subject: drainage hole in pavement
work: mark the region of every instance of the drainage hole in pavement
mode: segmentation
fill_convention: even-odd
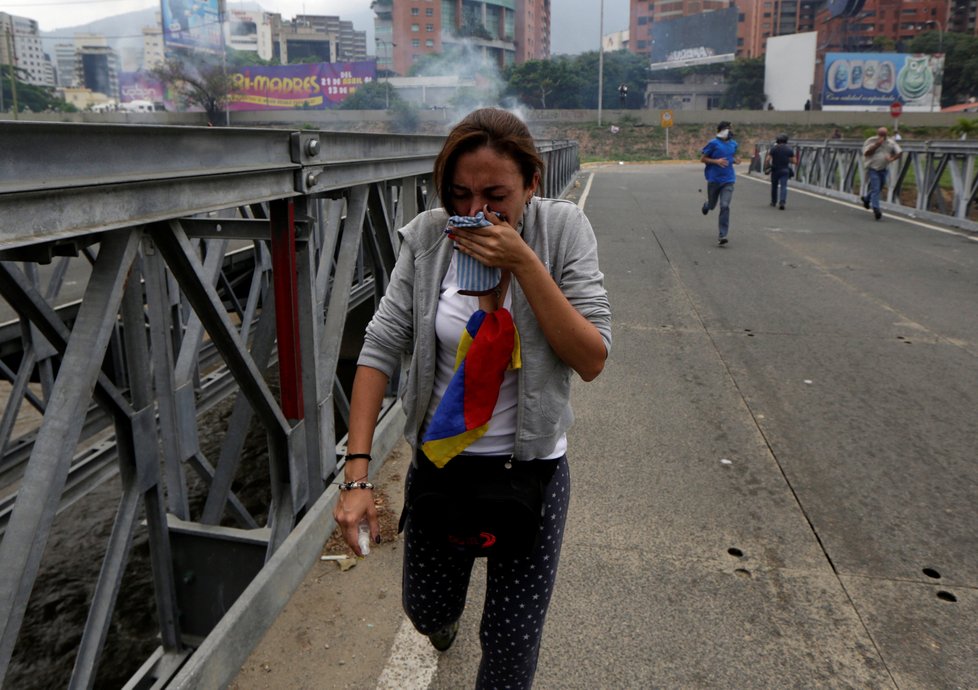
[[[945,591],[937,591],[937,598],[945,601],[952,602],[957,602],[957,597],[953,593]]]
[[[749,579],[753,576],[749,570],[741,568],[739,568],[734,571],[734,574],[740,577]]]
[[[927,576],[936,579],[940,579],[941,575],[936,569],[930,568],[924,568],[922,572]]]
[[[730,547],[727,551],[730,555],[738,558],[743,557],[743,551],[735,547]]]

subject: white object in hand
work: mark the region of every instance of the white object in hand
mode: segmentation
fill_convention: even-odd
[[[370,551],[370,531],[369,524],[365,518],[358,523],[358,545],[362,556],[367,556]]]

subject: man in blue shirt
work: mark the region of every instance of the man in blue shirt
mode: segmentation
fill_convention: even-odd
[[[702,205],[702,213],[706,215],[720,203],[719,219],[719,245],[724,245],[728,242],[729,220],[729,209],[734,189],[736,174],[734,167],[739,161],[736,156],[738,146],[730,131],[730,122],[724,121],[719,123],[716,136],[702,150],[701,162],[705,164],[704,174],[708,184],[708,200]]]

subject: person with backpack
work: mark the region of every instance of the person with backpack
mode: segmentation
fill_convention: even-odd
[[[780,210],[784,210],[787,196],[788,181],[794,174],[791,165],[797,165],[798,160],[796,154],[788,144],[788,135],[783,133],[778,135],[775,146],[769,151],[765,158],[764,170],[769,172],[771,181],[771,200],[770,204],[773,208],[776,204]]]

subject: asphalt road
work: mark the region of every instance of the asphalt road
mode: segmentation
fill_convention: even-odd
[[[785,212],[770,208],[767,182],[741,178],[734,194],[730,245],[716,246],[716,215],[701,216],[702,165],[596,167],[585,209],[594,226],[614,312],[614,350],[605,372],[593,383],[577,382],[573,400],[578,419],[570,438],[573,494],[558,583],[547,624],[535,688],[910,688],[978,688],[978,307],[978,239],[886,216],[878,223],[867,210],[792,191]],[[247,664],[234,687],[472,688],[479,656],[478,633],[483,569],[477,570],[459,638],[447,653],[437,656],[405,630],[399,604],[399,544],[385,544],[348,574],[318,565]]]

